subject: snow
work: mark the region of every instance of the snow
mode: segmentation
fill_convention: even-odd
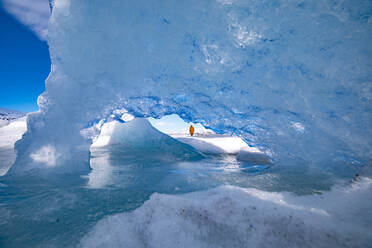
[[[2,127],[9,124],[10,122],[11,121],[22,117],[25,116],[25,113],[17,111],[5,109],[4,108],[0,108],[0,127]]]
[[[202,158],[202,156],[193,148],[178,141],[167,135],[162,133],[153,127],[148,120],[141,118],[137,118],[125,123],[121,123],[117,121],[111,121],[103,124],[100,134],[91,146],[91,149],[96,149],[108,147],[111,149],[118,149],[126,153],[140,152],[139,156],[149,156],[151,153],[153,156],[165,158],[167,154],[172,154],[174,160],[177,160],[187,158]]]
[[[173,136],[178,140],[184,143],[188,144],[192,146],[198,150],[204,153],[215,154],[238,154],[241,149],[246,148],[250,148],[241,138],[234,136],[210,135],[201,135],[189,136],[189,135],[185,137]],[[252,148],[253,151],[256,148]]]
[[[355,0],[338,1],[329,0],[300,2],[291,0],[279,1],[233,1],[199,0],[181,1],[165,0],[160,3],[156,0],[100,1],[55,0],[48,31],[52,68],[46,83],[46,91],[37,99],[41,111],[28,116],[28,133],[16,146],[18,156],[13,172],[22,173],[32,169],[42,169],[50,167],[45,163],[31,160],[30,156],[44,147],[52,146],[63,155],[56,161],[56,168],[79,172],[89,170],[89,149],[93,139],[81,136],[81,131],[107,119],[115,110],[125,108],[132,116],[160,118],[165,115],[177,114],[187,122],[199,123],[219,134],[234,134],[244,139],[250,146],[254,146],[268,154],[276,161],[300,160],[313,166],[341,162],[362,165],[372,156],[372,130],[370,126],[372,115],[371,65],[372,47],[370,43],[372,36],[370,21],[371,2],[366,0]]]
[[[182,133],[177,129],[178,133],[174,134],[175,129],[161,129],[173,133],[169,136],[156,130],[150,123],[154,123],[158,127],[170,126],[173,125],[163,118],[162,122],[157,122],[153,120],[150,122],[144,119],[138,118],[133,120],[131,119],[125,123],[121,123],[117,121],[111,121],[102,125],[100,135],[94,141],[91,147],[92,149],[119,145],[123,151],[130,149],[142,150],[146,153],[152,149],[161,149],[164,153],[172,150],[176,150],[176,146],[182,150],[181,142],[192,147],[197,151],[203,154],[216,155],[237,155],[238,159],[242,161],[268,164],[271,160],[261,151],[257,148],[248,146],[242,139],[236,136],[222,135],[210,133],[204,128],[198,128],[199,132],[192,136],[186,133]],[[173,146],[165,145],[170,142]],[[174,142],[177,140],[181,143]],[[164,122],[164,125],[159,124]],[[200,135],[200,130],[202,131]]]
[[[214,154],[221,155],[226,154],[233,155],[237,155],[237,159],[241,161],[262,164],[267,164],[271,163],[270,158],[257,148],[248,145],[240,138],[236,136],[230,136],[214,134],[205,134],[192,136],[186,135],[178,135],[171,135],[175,138],[180,141],[193,147],[200,152],[206,154]]]
[[[370,192],[372,188],[372,179],[367,177],[361,177],[350,185],[334,187],[330,192],[325,192],[319,195],[299,196],[285,192],[277,193],[266,192],[251,188],[247,189],[230,186],[222,186],[211,190],[180,195],[168,195],[155,193],[139,208],[131,212],[121,213],[107,217],[97,223],[92,229],[81,241],[82,247],[160,247],[164,248],[171,247],[232,247],[303,247],[368,247],[372,239],[370,235],[372,219],[372,200]]]
[[[16,156],[14,149],[14,144],[17,140],[21,139],[22,135],[26,132],[27,128],[26,121],[26,117],[19,118],[14,120],[15,116],[10,116],[9,119],[12,119],[9,124],[4,126],[0,126],[0,176],[4,175],[8,170],[15,160]]]

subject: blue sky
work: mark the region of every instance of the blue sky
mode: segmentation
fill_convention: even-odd
[[[167,115],[160,119],[155,119],[151,117],[149,118],[148,119],[153,126],[159,130],[164,133],[168,133],[168,134],[184,132],[184,133],[188,133],[190,124],[193,124],[196,133],[200,133],[206,131],[204,127],[199,123],[187,123],[177,115],[175,114],[171,114],[173,115]]]
[[[0,107],[28,112],[38,110],[36,102],[38,95],[43,92],[45,80],[49,73],[50,69],[50,62],[47,42],[41,38],[34,29],[28,27],[22,24],[19,15],[11,15],[5,10],[6,6],[5,1],[0,4],[0,96]],[[27,17],[27,13],[21,13],[23,17]],[[38,28],[38,25],[33,26]]]

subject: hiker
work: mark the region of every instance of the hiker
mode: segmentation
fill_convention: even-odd
[[[189,132],[192,137],[194,134],[194,130],[195,132],[193,125],[190,125]]]

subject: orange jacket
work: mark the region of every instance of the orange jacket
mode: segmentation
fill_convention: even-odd
[[[193,136],[194,132],[195,131],[193,126],[191,125],[190,124],[189,132],[191,136]]]

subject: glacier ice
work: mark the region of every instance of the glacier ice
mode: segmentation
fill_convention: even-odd
[[[324,164],[339,161],[355,164],[363,164],[372,154],[372,70],[372,48],[371,1],[365,0],[312,0],[308,1],[214,0],[163,1],[147,0],[109,1],[55,0],[49,26],[48,40],[52,62],[51,72],[46,82],[46,90],[38,99],[40,111],[28,116],[28,130],[21,141],[16,144],[17,159],[11,171],[16,173],[50,166],[42,162],[32,160],[31,156],[44,147],[49,147],[60,154],[54,168],[62,171],[83,172],[89,169],[89,148],[92,140],[81,136],[81,131],[107,119],[115,110],[124,108],[135,117],[152,117],[157,118],[174,113],[187,121],[199,122],[218,133],[232,133],[242,136],[248,144],[262,149],[276,161],[283,161],[294,158],[313,164]]]

